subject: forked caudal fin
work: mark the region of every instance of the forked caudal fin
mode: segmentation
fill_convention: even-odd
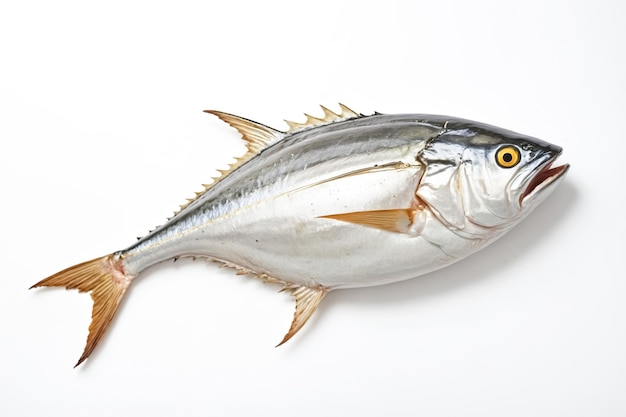
[[[82,355],[75,366],[80,365],[92,352],[102,337],[115,314],[122,298],[133,278],[125,275],[119,261],[112,254],[107,256],[78,264],[55,274],[35,284],[30,288],[43,287],[63,287],[67,289],[77,289],[81,292],[90,292],[93,301],[92,320],[89,329],[89,333],[84,351]]]

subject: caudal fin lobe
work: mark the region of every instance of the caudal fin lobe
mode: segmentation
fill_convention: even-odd
[[[92,352],[102,337],[115,314],[122,298],[128,287],[133,277],[125,276],[120,260],[114,255],[108,255],[101,258],[94,259],[71,267],[57,273],[35,284],[30,288],[43,287],[63,287],[67,289],[77,289],[81,292],[90,292],[93,301],[92,318],[89,328],[89,333],[84,351],[82,355],[75,366],[80,365]]]

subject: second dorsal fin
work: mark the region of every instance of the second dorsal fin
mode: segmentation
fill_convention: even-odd
[[[217,183],[233,171],[255,156],[264,149],[281,140],[285,135],[285,133],[262,124],[231,114],[214,110],[205,110],[205,112],[216,116],[237,130],[242,136],[246,143],[247,151],[245,154],[237,158],[234,163],[230,164],[228,168],[223,170],[218,170],[220,175],[212,178],[213,182],[209,184],[203,184],[204,189],[196,194],[194,198],[188,199],[186,203],[180,206],[179,210],[174,213],[175,216],[196,200]]]
[[[279,141],[289,134],[295,132],[332,123],[365,116],[360,115],[339,102],[341,113],[336,113],[323,106],[320,106],[325,114],[322,118],[313,117],[305,113],[307,119],[305,123],[299,123],[286,121],[290,128],[287,132],[280,131],[260,123],[238,116],[232,114],[214,110],[205,110],[205,112],[216,116],[238,131],[246,142],[247,152],[239,158],[225,170],[220,170],[220,176],[213,178],[214,182],[205,186],[205,190],[197,194],[196,198],[201,195],[227,175],[268,147]],[[193,200],[181,207],[181,210],[191,203]]]
[[[174,215],[175,216],[192,203],[203,195],[203,194],[226,176],[257,155],[264,149],[279,141],[289,134],[312,128],[337,122],[365,116],[359,114],[339,102],[341,113],[336,113],[323,106],[319,106],[323,109],[324,116],[320,118],[315,117],[305,114],[307,120],[303,123],[299,123],[290,121],[286,121],[289,126],[289,130],[284,132],[239,116],[215,110],[205,110],[205,112],[216,116],[237,130],[242,136],[246,143],[247,152],[240,157],[236,158],[235,162],[229,165],[227,169],[219,170],[220,175],[213,178],[213,182],[209,184],[203,184],[204,190],[196,193],[195,197],[187,200]]]
[[[227,123],[238,131],[246,142],[248,153],[252,153],[255,155],[265,148],[269,146],[283,138],[285,133],[264,125],[242,117],[227,113],[214,110],[206,110],[205,112],[215,115],[223,121]]]

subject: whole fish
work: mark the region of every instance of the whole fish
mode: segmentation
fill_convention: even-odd
[[[164,224],[125,249],[70,267],[39,282],[32,287],[57,286],[91,293],[93,301],[92,319],[86,345],[76,367],[92,353],[111,321],[129,285],[143,271],[160,262],[181,257],[205,257],[270,282],[279,283],[297,299],[293,322],[280,344],[290,339],[306,323],[326,294],[334,289],[380,285],[407,279],[447,266],[485,247],[518,223],[554,190],[566,174],[569,165],[552,166],[562,149],[547,142],[489,125],[451,117],[416,114],[386,115],[378,113],[366,116],[341,105],[339,114],[322,106],[323,117],[308,116],[305,123],[289,122],[289,131],[281,131],[241,117],[217,111],[208,111],[238,130],[247,144],[247,152]]]

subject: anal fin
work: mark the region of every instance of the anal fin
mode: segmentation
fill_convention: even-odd
[[[296,299],[296,307],[293,320],[289,330],[282,340],[277,346],[284,344],[300,330],[316,310],[318,305],[327,293],[328,289],[321,287],[317,287],[313,288],[304,286],[299,286],[288,284],[281,291],[290,291]]]

